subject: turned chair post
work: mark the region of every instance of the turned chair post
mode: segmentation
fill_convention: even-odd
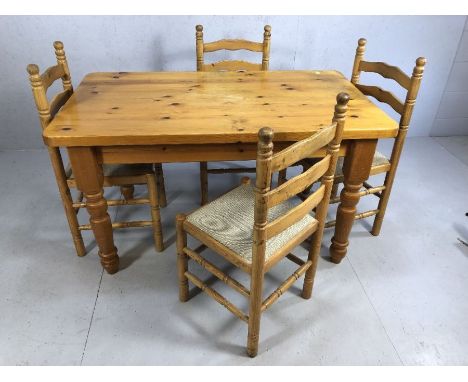
[[[360,38],[358,41],[358,45],[356,49],[356,51],[352,72],[352,76],[351,81],[354,85],[355,84],[359,83],[360,74],[361,72],[360,67],[360,63],[362,60],[365,52],[365,48],[367,41],[365,38]]]
[[[201,71],[203,70],[204,60],[204,49],[203,44],[204,46],[203,35],[203,26],[201,25],[197,25],[196,28],[196,51],[197,67],[197,71]]]
[[[71,81],[71,77],[69,68],[64,49],[63,43],[60,41],[55,41],[53,45],[55,50],[55,53],[58,65],[62,67],[65,74],[62,77],[63,90],[73,90],[73,87]]]
[[[261,312],[263,293],[263,287],[265,256],[267,238],[266,233],[268,210],[266,193],[270,190],[271,182],[271,161],[273,153],[273,130],[269,128],[262,128],[259,132],[259,137],[256,166],[257,166],[255,189],[255,203],[254,218],[252,256],[251,282],[250,291],[249,310],[248,333],[247,351],[249,356],[253,357],[257,356],[258,348]]]
[[[265,25],[264,28],[263,50],[262,55],[262,70],[266,72],[269,68],[270,47],[271,33],[271,26],[269,25]]]
[[[42,129],[44,130],[49,123],[51,119],[49,104],[46,93],[46,90],[39,72],[39,67],[34,64],[28,64],[27,69],[35,103],[37,107],[38,112]]]
[[[408,129],[411,119],[415,103],[419,90],[426,62],[426,58],[419,57],[413,70],[409,89],[406,97],[402,116],[401,116],[398,135],[395,140],[390,159],[391,167],[389,171],[387,172],[384,184],[385,184],[385,188],[382,192],[378,207],[378,211],[372,227],[371,234],[375,236],[379,235],[385,214],[386,209],[391,191],[401,155]]]
[[[179,300],[182,302],[186,302],[189,298],[189,290],[188,279],[185,274],[188,270],[188,256],[185,254],[184,249],[187,245],[187,235],[183,228],[184,221],[186,220],[186,216],[183,214],[177,214],[176,219],[176,237],[177,259],[177,266],[179,285]]]
[[[318,263],[326,217],[329,205],[330,197],[332,191],[335,171],[338,158],[338,154],[341,143],[345,121],[345,117],[349,100],[349,95],[345,93],[341,93],[337,95],[334,115],[333,120],[336,124],[336,129],[334,138],[329,144],[327,150],[327,154],[331,155],[330,165],[326,173],[322,178],[321,182],[325,187],[324,197],[317,207],[315,218],[319,223],[318,227],[313,236],[309,250],[308,259],[312,264],[305,274],[302,295],[303,298],[308,299],[311,297],[315,275]]]

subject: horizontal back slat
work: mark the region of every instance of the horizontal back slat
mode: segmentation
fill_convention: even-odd
[[[51,67],[50,67],[46,70],[44,72],[41,76],[41,78],[43,85],[46,91],[50,86],[51,86],[53,82],[59,79],[65,75],[64,68],[60,65],[56,65]]]
[[[392,93],[388,91],[384,90],[379,87],[375,86],[371,86],[359,84],[354,85],[364,94],[373,97],[379,101],[387,104],[393,108],[399,115],[403,114],[404,106],[402,102]]]
[[[263,52],[263,44],[261,43],[244,40],[238,39],[223,39],[215,42],[205,43],[203,47],[204,52],[211,52],[221,50],[247,50],[255,52]]]
[[[381,62],[373,62],[361,61],[360,63],[359,70],[366,72],[372,72],[380,74],[382,77],[394,80],[407,90],[409,90],[411,84],[411,80],[400,68]]]
[[[203,71],[239,71],[243,70],[248,71],[260,71],[262,68],[261,64],[256,64],[240,60],[232,60],[228,61],[221,61],[203,65]]]
[[[304,190],[323,176],[328,169],[329,165],[330,165],[331,155],[327,155],[321,160],[306,171],[299,175],[289,180],[266,194],[268,209],[296,195]]]
[[[325,190],[325,186],[321,185],[318,190],[317,190],[312,194],[304,201],[292,209],[287,213],[268,224],[265,229],[267,238],[270,238],[275,236],[296,223],[300,220],[314,208],[320,203],[323,198]]]
[[[312,136],[308,138],[296,143],[274,155],[272,158],[271,164],[272,172],[276,172],[288,167],[304,158],[309,157],[316,151],[325,146],[334,138],[336,127],[335,123],[330,126],[324,128]]]
[[[64,90],[53,97],[49,104],[49,111],[52,119],[55,115],[60,109],[68,100],[71,96],[73,91],[69,90]]]

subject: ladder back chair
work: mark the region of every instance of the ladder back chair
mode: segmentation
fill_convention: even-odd
[[[250,178],[244,178],[240,186],[209,203],[187,216],[180,214],[176,216],[177,246],[177,260],[180,301],[185,302],[189,299],[189,281],[205,292],[239,318],[248,324],[247,354],[252,357],[257,356],[261,315],[297,280],[305,274],[301,297],[307,299],[311,297],[324,228],[343,129],[349,95],[341,92],[337,97],[333,121],[331,125],[273,155],[273,129],[266,127],[260,129],[256,165],[256,178],[255,187],[250,186]],[[249,311],[248,315],[188,270],[188,260],[192,260],[249,300]],[[305,172],[271,190],[272,174],[283,169],[304,158],[311,157],[315,151],[327,146],[327,155]],[[285,257],[300,267],[264,300],[263,293],[264,274]],[[215,265],[201,256],[201,252],[208,247],[250,276],[250,289],[223,272]],[[312,240],[306,261],[290,252],[312,235]],[[303,201],[295,196],[320,178],[321,186]],[[187,233],[203,244],[195,250],[187,247]],[[315,209],[315,216],[309,213]]]
[[[372,62],[363,60],[367,39],[361,38],[358,42],[352,73],[351,81],[363,94],[373,97],[378,101],[387,104],[400,115],[398,134],[395,138],[390,158],[386,158],[384,154],[376,151],[371,168],[370,175],[386,173],[384,184],[379,186],[373,186],[365,181],[363,185],[363,190],[359,192],[359,196],[374,195],[380,199],[376,209],[355,214],[355,220],[375,216],[371,232],[373,236],[378,236],[380,232],[399,162],[421,82],[426,61],[423,57],[417,58],[411,77],[407,75],[397,67],[381,62]],[[393,80],[406,90],[406,95],[404,103],[390,92],[375,86],[360,84],[360,72],[374,72],[385,78]],[[337,203],[341,200],[337,195],[339,183],[343,182],[344,178],[342,169],[344,160],[340,158],[337,165],[331,203]],[[327,223],[327,227],[336,225],[334,220]]]
[[[163,240],[158,198],[158,189],[154,171],[151,165],[142,164],[128,165],[103,165],[104,179],[104,187],[119,186],[124,199],[112,200],[107,201],[108,206],[139,205],[146,204],[151,206],[151,221],[129,221],[112,223],[112,228],[152,227],[156,250],[163,251]],[[73,88],[69,69],[62,42],[57,41],[53,44],[57,60],[57,65],[48,68],[41,74],[37,65],[31,64],[27,66],[27,70],[42,129],[44,130],[73,94]],[[73,200],[70,189],[77,187],[70,164],[65,167],[59,147],[48,147],[48,151],[61,198],[75,247],[78,256],[84,256],[86,252],[81,231],[91,229],[91,224],[79,224],[77,214],[81,208],[93,208],[83,201],[83,194],[79,192],[77,199]],[[47,90],[57,80],[62,80],[63,90],[49,100],[47,96]],[[134,198],[133,193],[136,184],[147,184],[148,198]]]
[[[196,45],[197,71],[266,71],[269,67],[271,29],[269,25],[264,26],[263,42],[256,42],[238,39],[224,39],[208,43],[204,43],[203,36],[203,25],[196,25]],[[262,53],[262,60],[261,64],[238,60],[228,60],[215,62],[206,64],[204,58],[204,53],[214,52],[220,50],[228,50],[232,51],[245,50]],[[200,169],[201,193],[201,205],[206,204],[208,199],[208,174],[241,173],[255,173],[255,168],[238,167],[236,168],[208,168],[208,162],[200,162]]]

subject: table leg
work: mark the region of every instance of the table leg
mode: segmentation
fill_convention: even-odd
[[[341,201],[337,211],[335,231],[331,241],[330,252],[332,262],[338,264],[346,255],[349,242],[349,235],[353,225],[356,212],[356,207],[360,199],[359,192],[364,181],[368,179],[377,142],[377,140],[352,140],[349,144],[343,167],[344,179],[344,187],[340,195]]]
[[[119,266],[119,258],[117,254],[117,248],[114,246],[112,226],[110,217],[107,212],[107,202],[103,194],[103,176],[102,165],[98,164],[93,149],[89,147],[68,147],[69,157],[77,184],[78,189],[83,192],[86,199],[86,207],[90,217],[90,223],[97,243],[99,248],[99,254],[102,266],[110,274],[117,273]]]

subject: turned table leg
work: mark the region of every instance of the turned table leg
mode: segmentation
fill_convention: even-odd
[[[78,189],[83,192],[86,199],[86,207],[90,217],[90,223],[97,243],[99,248],[99,254],[102,266],[110,274],[116,273],[119,268],[119,259],[115,245],[114,247],[112,226],[110,217],[107,212],[107,202],[103,194],[103,174],[102,167],[97,161],[92,147],[70,147],[68,149],[69,157],[77,184]]]
[[[377,142],[377,140],[351,140],[349,144],[343,167],[344,179],[344,187],[340,195],[341,201],[337,211],[335,231],[331,241],[330,252],[332,262],[338,264],[346,255],[349,243],[348,238],[353,225],[356,212],[356,207],[360,199],[359,192],[364,181],[368,179]]]

